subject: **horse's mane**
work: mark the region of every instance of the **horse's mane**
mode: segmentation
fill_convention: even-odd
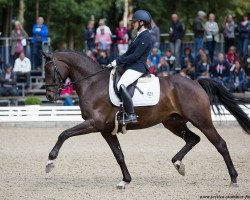
[[[89,61],[93,64],[99,67],[100,68],[101,68],[100,64],[95,62],[95,61],[85,54],[85,53],[69,49],[64,49],[62,50],[55,50],[54,53],[73,53],[77,54],[84,59]]]

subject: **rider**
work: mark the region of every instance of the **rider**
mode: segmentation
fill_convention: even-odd
[[[117,88],[124,104],[124,108],[127,114],[127,115],[124,121],[126,124],[131,123],[137,123],[137,117],[135,113],[133,104],[132,99],[130,95],[127,90],[127,87],[142,76],[147,71],[147,67],[146,62],[148,56],[151,48],[151,36],[149,30],[151,27],[151,17],[150,13],[144,10],[137,10],[133,15],[132,19],[134,28],[138,31],[136,37],[130,45],[126,53],[119,57],[107,66],[110,67],[115,67],[118,65],[125,64],[124,68],[126,70],[117,84]]]

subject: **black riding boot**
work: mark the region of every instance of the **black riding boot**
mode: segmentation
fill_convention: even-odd
[[[123,85],[121,85],[120,88],[119,93],[123,102],[123,105],[125,110],[127,114],[127,116],[124,120],[125,124],[132,123],[136,123],[137,121],[137,117],[135,113],[133,104],[132,99],[125,86]],[[122,120],[121,122],[123,123]]]

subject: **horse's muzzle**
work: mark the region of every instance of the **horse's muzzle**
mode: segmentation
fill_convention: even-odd
[[[46,98],[51,102],[53,102],[57,100],[56,97],[55,93],[48,91],[46,91]]]

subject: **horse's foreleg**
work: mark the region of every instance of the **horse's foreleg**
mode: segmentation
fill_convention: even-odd
[[[112,135],[111,133],[102,133],[102,135],[110,147],[117,161],[120,166],[123,176],[123,180],[119,183],[117,184],[117,188],[120,189],[125,189],[125,185],[130,183],[131,181],[131,177],[126,165],[124,158],[124,156],[121,148],[117,137],[116,135]]]
[[[186,122],[184,122],[177,120],[170,120],[162,124],[164,125],[164,126],[176,135],[182,138],[186,143],[184,147],[172,158],[172,162],[179,173],[184,176],[185,174],[185,166],[182,162],[182,160],[187,153],[200,141],[200,137],[194,133],[190,131],[186,125]]]
[[[71,137],[75,136],[82,135],[97,131],[91,124],[89,120],[87,120],[82,123],[78,125],[64,131],[60,134],[57,141],[55,145],[51,151],[49,155],[47,164],[46,165],[46,171],[47,173],[51,171],[54,167],[53,159],[54,161],[57,157],[60,149],[65,140],[66,140]]]

